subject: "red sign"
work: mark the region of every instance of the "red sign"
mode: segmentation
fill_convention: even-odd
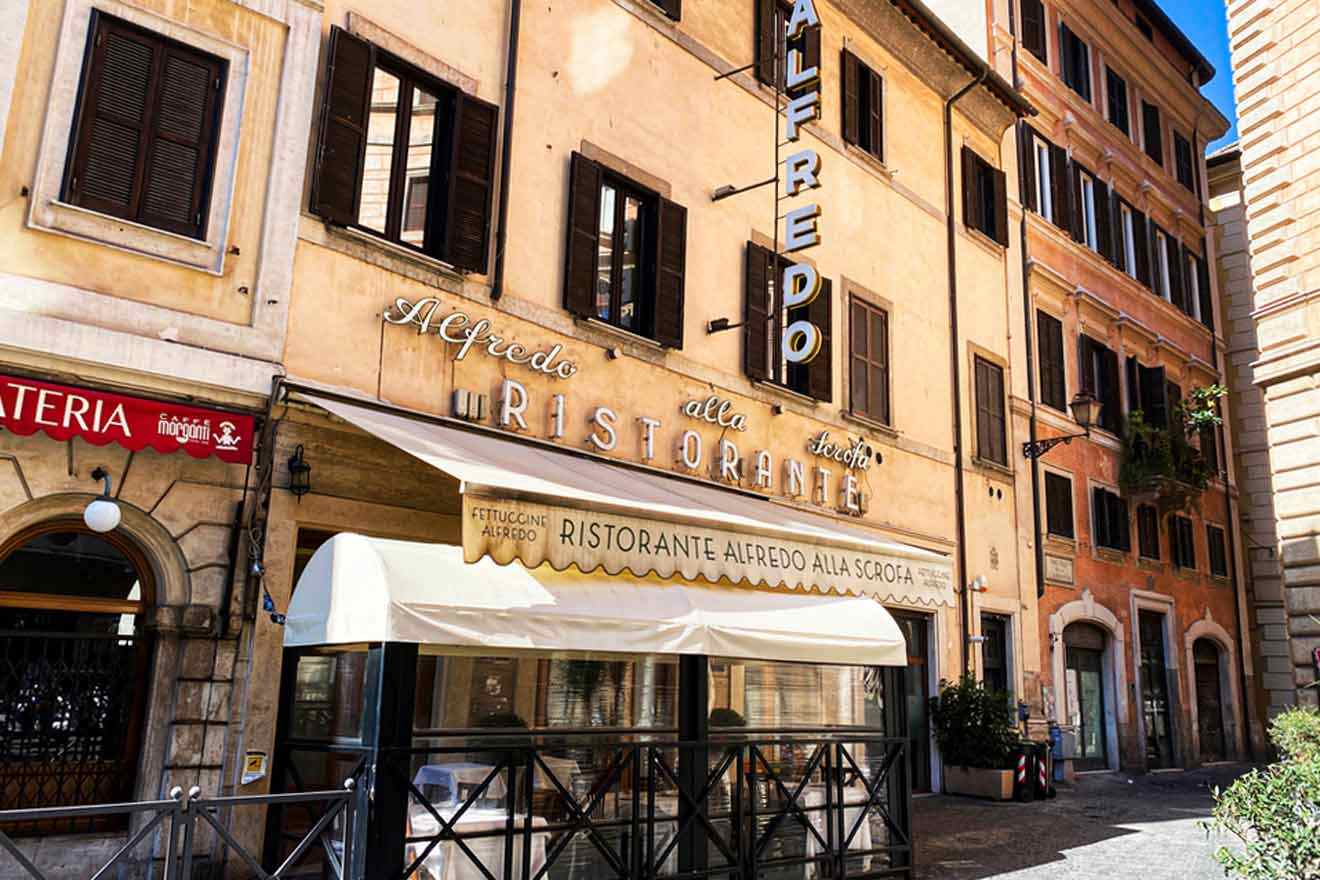
[[[198,459],[214,456],[228,463],[249,464],[252,457],[254,422],[253,416],[96,391],[15,377],[0,375],[0,427],[26,437],[40,430],[59,442],[77,436],[96,446],[102,446],[112,442],[136,452],[148,447],[164,454],[181,450]]]

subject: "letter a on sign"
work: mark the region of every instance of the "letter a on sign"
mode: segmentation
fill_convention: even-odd
[[[819,26],[820,22],[812,0],[796,0],[791,15],[787,30],[787,35],[790,40],[797,37],[805,27]]]

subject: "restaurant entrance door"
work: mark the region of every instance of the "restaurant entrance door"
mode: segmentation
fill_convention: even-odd
[[[931,750],[929,720],[930,680],[931,659],[930,654],[932,616],[894,611],[893,616],[905,637],[908,651],[907,667],[901,671],[906,720],[906,735],[909,740],[909,751],[913,792],[923,793],[931,791]]]

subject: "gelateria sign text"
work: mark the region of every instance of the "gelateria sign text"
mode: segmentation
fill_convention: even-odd
[[[587,573],[601,567],[612,576],[626,570],[635,575],[733,581],[796,589],[814,589],[931,604],[948,604],[951,600],[952,569],[946,559],[922,550],[872,549],[872,545],[824,545],[795,539],[790,533],[774,536],[690,523],[653,520],[595,510],[565,507],[517,499],[496,498],[470,493],[463,496],[463,544],[466,561],[475,562],[487,555],[502,565],[516,560],[529,567],[547,564],[560,571],[572,565]]]

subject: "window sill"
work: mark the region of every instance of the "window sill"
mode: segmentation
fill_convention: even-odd
[[[1113,548],[1098,546],[1094,546],[1094,555],[1098,559],[1119,564],[1126,564],[1129,554],[1121,550]]]
[[[897,174],[896,170],[887,164],[880,158],[859,146],[844,141],[844,147],[845,155],[860,161],[871,170],[890,181]]]
[[[1163,573],[1165,567],[1160,559],[1154,559],[1142,556],[1138,556],[1137,563],[1139,568],[1156,573]]]
[[[1016,475],[1012,468],[1004,464],[990,460],[985,459],[978,456],[972,456],[972,464],[977,467],[986,469],[1009,478],[1014,478]]]
[[[151,257],[218,276],[223,274],[224,255],[219,240],[199,240],[54,199],[41,203],[34,199],[28,225],[40,230],[64,234],[132,253]]]
[[[326,223],[325,227],[330,234],[351,240],[416,265],[438,273],[458,282],[463,282],[465,274],[450,264],[439,259],[364,231],[349,227],[338,226]]]
[[[752,385],[757,388],[765,390],[784,397],[812,408],[819,406],[821,402],[810,396],[767,380],[752,380]]]
[[[1044,536],[1045,538],[1046,546],[1056,549],[1065,549],[1075,553],[1077,547],[1077,542],[1075,538],[1048,533]]]
[[[657,352],[668,351],[667,347],[652,339],[594,318],[579,316],[574,316],[575,324],[587,327],[605,334],[613,335],[624,341],[643,346]]]
[[[846,409],[840,411],[842,419],[868,428],[893,439],[897,439],[902,436],[902,432],[882,422]]]
[[[980,229],[963,224],[963,229],[971,241],[985,249],[996,258],[1004,258],[1007,252],[1007,246],[998,242]]]

